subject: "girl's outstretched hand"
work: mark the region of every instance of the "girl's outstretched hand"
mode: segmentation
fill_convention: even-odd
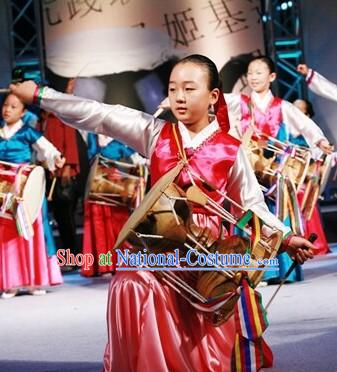
[[[30,80],[31,81],[27,81],[20,83],[14,84],[10,84],[9,89],[10,87],[11,93],[12,93],[16,95],[21,101],[27,104],[31,104],[33,103],[34,95],[35,92],[37,87],[38,87],[36,83],[35,82]]]
[[[307,65],[305,64],[299,64],[297,67],[297,71],[301,73],[302,75],[307,76],[307,75],[309,71],[309,69]]]

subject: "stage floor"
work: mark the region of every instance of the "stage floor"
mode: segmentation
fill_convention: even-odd
[[[52,289],[44,296],[21,295],[9,300],[0,300],[0,371],[7,372],[18,371],[33,372],[92,372],[101,371],[103,354],[106,341],[106,332],[105,313],[109,278],[85,279],[77,273],[65,275],[65,285]],[[268,371],[277,372],[314,372],[319,371],[336,372],[337,358],[337,298],[336,294],[337,282],[337,249],[332,254],[318,257],[304,265],[305,281],[284,286],[269,308],[269,317],[270,325],[266,333],[266,339],[272,345],[276,366]],[[277,286],[268,286],[260,289],[266,304]]]

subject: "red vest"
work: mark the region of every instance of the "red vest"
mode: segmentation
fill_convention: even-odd
[[[250,97],[245,95],[241,95],[241,118],[242,134],[246,131],[248,127],[251,123],[251,112],[253,109],[254,115],[254,123],[257,129],[263,133],[269,136],[276,138],[282,121],[282,114],[281,107],[282,99],[277,97],[273,98],[264,112],[263,112],[256,106],[253,107]]]
[[[235,161],[240,144],[240,142],[225,131],[220,128],[207,139],[196,149],[185,149],[186,154],[188,159],[189,167],[206,181],[214,186],[219,190],[225,192],[229,173]],[[180,156],[173,132],[173,124],[167,122],[164,126],[160,134],[151,158],[151,180],[153,184],[163,175],[173,168],[180,159]],[[186,189],[191,183],[190,179],[185,169],[183,169],[176,182],[182,189]],[[224,200],[219,194],[206,188],[201,182],[196,180],[196,184],[207,194],[214,200],[220,203]],[[180,143],[182,144],[181,136],[177,125],[176,128]]]

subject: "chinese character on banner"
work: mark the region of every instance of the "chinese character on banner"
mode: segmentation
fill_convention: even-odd
[[[131,1],[129,0],[112,0],[110,4],[111,5],[113,5],[119,2],[121,2],[119,3],[123,6],[126,5]]]
[[[238,10],[236,6],[236,11],[231,11],[230,7],[227,3],[231,3],[231,0],[212,0],[208,1],[208,5],[209,4],[206,8],[211,10],[213,19],[209,24],[215,24],[214,30],[217,37],[221,37],[238,32],[248,29],[247,18],[244,17],[244,13],[242,10]]]
[[[251,4],[253,5],[249,10],[257,15],[257,18],[256,23],[261,23],[261,12],[260,8],[261,4],[259,0],[245,0],[247,1]]]
[[[172,13],[171,16],[165,13],[164,16],[165,21],[164,26],[166,26],[168,33],[171,38],[175,43],[175,46],[179,45],[188,46],[192,42],[196,40],[200,39],[204,37],[204,35],[200,34],[195,20],[193,16],[188,14],[193,11],[190,7],[189,9],[178,12]]]
[[[94,12],[102,12],[102,10],[101,1],[97,0],[69,0],[68,2],[67,0],[67,5],[69,14],[69,18],[72,19],[78,15],[80,15],[80,19],[84,17],[89,13],[93,11]]]
[[[138,23],[133,25],[130,27],[134,27],[145,28],[145,23],[144,22],[140,22]]]
[[[63,22],[62,21],[60,14],[56,11],[55,13],[55,7],[54,9],[53,5],[57,5],[57,0],[44,0],[43,5],[43,11],[45,12],[46,18],[47,21],[49,26],[54,26],[59,24]]]

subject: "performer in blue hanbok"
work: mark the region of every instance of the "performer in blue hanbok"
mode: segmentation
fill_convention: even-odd
[[[19,235],[14,219],[6,218],[4,214],[0,214],[0,265],[1,269],[0,280],[0,290],[2,298],[10,298],[15,296],[21,288],[27,288],[31,294],[38,295],[46,293],[41,287],[60,284],[63,282],[55,254],[55,246],[51,240],[52,244],[46,247],[42,217],[41,211],[32,226],[33,235],[27,239]],[[38,132],[29,125],[23,123],[22,118],[25,111],[25,106],[15,95],[9,94],[5,99],[2,109],[2,119],[0,134],[0,161],[15,164],[30,164],[33,151],[36,151],[45,162],[51,171],[63,166],[64,161],[57,149]],[[6,164],[3,164],[2,176],[6,178]],[[43,206],[46,208],[46,201]]]

